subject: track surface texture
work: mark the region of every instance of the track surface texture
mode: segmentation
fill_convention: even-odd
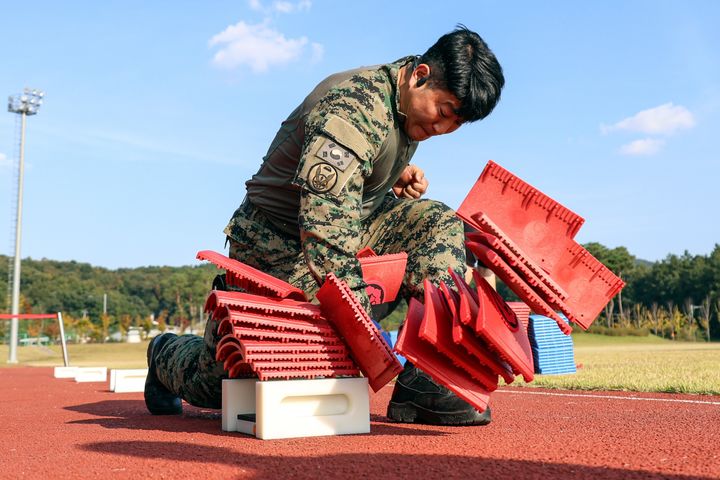
[[[219,412],[186,406],[184,415],[177,417],[155,417],[148,414],[140,393],[118,394],[107,391],[107,384],[76,384],[73,380],[54,379],[49,368],[0,368],[0,478],[214,478],[375,478],[482,478],[566,478],[609,479],[645,478],[656,479],[720,478],[720,397],[606,392],[575,392],[505,387],[492,395],[493,423],[485,427],[443,427],[389,423],[384,412],[391,393],[390,385],[371,397],[371,434],[264,441],[240,434],[221,432]]]

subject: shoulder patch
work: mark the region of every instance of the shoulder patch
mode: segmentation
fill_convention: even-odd
[[[374,157],[375,149],[373,149],[363,133],[362,133],[354,126],[344,119],[336,115],[328,115],[325,123],[323,129],[329,136],[343,143],[347,148],[351,150],[359,157],[364,160],[370,160]]]
[[[320,162],[311,167],[308,172],[308,186],[314,191],[318,193],[325,193],[331,191],[338,181],[338,172],[335,167],[325,162]]]
[[[305,188],[317,194],[327,194],[336,197],[340,197],[343,189],[353,175],[359,174],[360,160],[350,151],[325,136],[318,136],[311,143],[299,165],[294,183],[302,188]],[[323,156],[323,152],[327,152],[327,156]]]
[[[341,145],[326,138],[315,153],[316,157],[330,164],[340,170],[344,172],[347,168],[356,158],[355,154]]]

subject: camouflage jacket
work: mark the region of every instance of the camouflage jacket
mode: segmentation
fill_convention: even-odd
[[[418,142],[412,142],[402,130],[403,115],[398,110],[399,101],[397,84],[399,69],[414,58],[406,57],[390,64],[358,69],[333,75],[321,82],[290,115],[282,125],[271,145],[258,172],[246,183],[249,200],[266,215],[279,230],[300,238],[308,267],[319,284],[330,271],[348,283],[369,312],[369,303],[356,254],[360,248],[361,221],[376,210],[415,152]]]

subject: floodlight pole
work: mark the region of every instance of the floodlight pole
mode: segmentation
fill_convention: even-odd
[[[26,88],[23,94],[9,97],[8,106],[8,112],[21,114],[21,132],[19,148],[19,156],[17,202],[16,227],[13,276],[11,312],[14,316],[19,314],[20,281],[21,265],[22,207],[24,176],[24,151],[26,120],[27,115],[35,115],[40,107],[44,93],[37,90],[30,90]],[[8,363],[18,363],[17,356],[18,332],[18,317],[12,317],[11,322],[10,343]]]
[[[11,313],[15,315],[19,314],[19,302],[21,267],[21,241],[22,233],[21,229],[22,225],[22,208],[24,169],[24,146],[26,119],[26,113],[21,111],[21,131],[19,155],[18,178],[17,201],[16,227],[12,292],[12,300]],[[10,345],[9,358],[8,363],[18,363],[17,356],[18,332],[18,318],[14,316],[11,320]]]

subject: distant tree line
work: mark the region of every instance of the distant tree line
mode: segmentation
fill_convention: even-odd
[[[589,243],[584,246],[597,258],[627,283],[625,289],[608,304],[600,319],[596,324],[603,325],[608,329],[645,329],[657,335],[675,339],[694,340],[720,338],[720,245],[716,244],[710,255],[690,255],[687,251],[681,255],[669,255],[663,260],[652,263],[639,260],[628,252],[624,246],[610,249],[598,243]]]
[[[77,335],[94,340],[103,340],[114,331],[126,332],[129,327],[136,326],[148,331],[154,328],[161,330],[170,325],[183,330],[187,327],[204,322],[203,307],[214,277],[219,272],[215,266],[208,264],[195,266],[126,268],[113,270],[73,261],[65,262],[44,259],[40,260],[22,259],[20,311],[24,313],[51,313],[62,311],[66,326]],[[20,330],[30,336],[42,331],[46,334],[56,334],[54,323],[50,321],[22,321]],[[8,278],[8,257],[0,255],[0,281]],[[10,289],[3,291],[0,311],[10,312]],[[0,336],[7,335],[9,321],[0,323]],[[103,313],[104,295],[107,295],[107,311]]]
[[[184,330],[187,326],[203,324],[204,318],[202,309],[213,279],[219,271],[212,265],[173,267],[144,267],[112,270],[77,262],[24,259],[22,263],[21,312],[28,313],[63,312],[66,324],[79,336],[101,341],[114,331],[126,332],[132,325],[148,330],[172,325]],[[605,334],[642,333],[647,332],[673,339],[704,340],[720,338],[720,244],[708,255],[669,255],[659,262],[649,262],[637,259],[624,247],[608,248],[598,243],[589,243],[583,246],[628,284],[625,289],[609,303],[593,326],[593,330]],[[39,332],[56,335],[54,323],[47,321],[21,321],[23,332],[30,336]],[[0,255],[0,279],[8,279],[8,257]],[[0,301],[0,311],[10,312],[9,288]],[[0,325],[0,338],[7,335],[9,321]],[[499,291],[506,297],[513,295],[502,284]],[[103,315],[103,297],[107,294],[107,313]],[[402,316],[402,308],[393,317]]]

